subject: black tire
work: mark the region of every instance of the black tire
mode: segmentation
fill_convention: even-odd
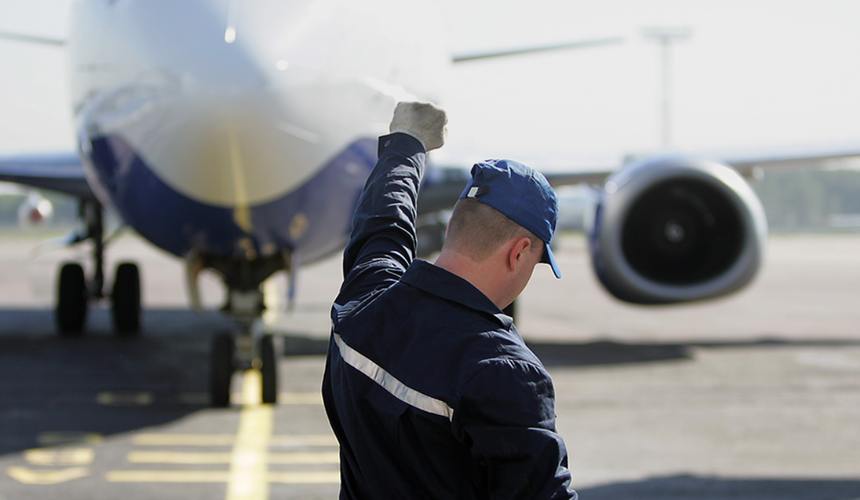
[[[277,403],[278,392],[277,383],[277,357],[274,346],[274,340],[272,335],[264,335],[260,341],[260,355],[262,364],[261,368],[262,380],[262,403],[267,404],[273,404]]]
[[[86,319],[88,306],[87,302],[88,296],[85,277],[82,265],[75,263],[66,263],[61,267],[57,291],[57,303],[55,313],[58,331],[61,336],[77,336],[82,334]]]
[[[138,266],[133,263],[122,263],[117,267],[112,295],[112,308],[115,331],[117,335],[130,336],[138,334],[140,329],[141,307],[141,297],[140,276]]]
[[[234,357],[234,342],[232,336],[226,333],[222,333],[215,336],[212,343],[210,362],[210,396],[212,407],[230,407],[231,385],[232,377],[234,370],[233,355]]]

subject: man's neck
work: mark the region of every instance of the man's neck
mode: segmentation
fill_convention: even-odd
[[[450,249],[444,249],[433,264],[467,281],[489,298],[495,305],[501,309],[507,305],[499,305],[501,297],[497,292],[498,288],[498,272],[493,268],[491,260],[477,261],[466,255]]]

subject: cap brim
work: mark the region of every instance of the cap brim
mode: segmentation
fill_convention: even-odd
[[[557,263],[552,252],[549,244],[545,243],[543,256],[541,260],[542,263],[546,263],[550,265],[552,269],[555,276],[560,279],[562,275]]]

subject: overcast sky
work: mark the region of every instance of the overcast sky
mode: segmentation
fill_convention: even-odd
[[[563,0],[440,0],[447,19],[448,44],[454,53],[620,35],[628,40],[622,45],[457,65],[446,104],[451,114],[450,150],[502,156],[573,158],[600,157],[654,149],[660,146],[660,52],[658,46],[640,35],[645,27],[687,27],[692,36],[673,47],[673,145],[682,150],[713,151],[860,143],[860,2],[853,0],[611,0],[589,1]],[[52,150],[72,148],[73,142],[62,49],[0,41],[0,151]],[[69,0],[0,0],[0,30],[64,37]]]

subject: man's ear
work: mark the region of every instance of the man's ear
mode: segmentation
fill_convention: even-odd
[[[515,270],[518,263],[524,258],[524,254],[531,246],[531,240],[527,237],[518,238],[511,247],[508,254],[509,262],[509,267],[511,271]]]

